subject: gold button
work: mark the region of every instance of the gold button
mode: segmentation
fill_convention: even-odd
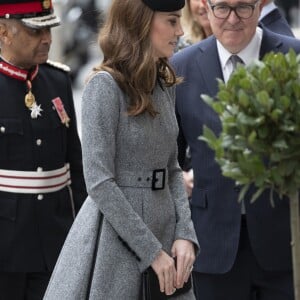
[[[51,5],[51,1],[49,0],[44,0],[42,3],[43,9],[47,10],[50,9]]]

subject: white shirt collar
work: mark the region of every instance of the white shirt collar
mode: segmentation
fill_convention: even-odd
[[[260,46],[261,48],[262,35],[263,33],[261,28],[257,26],[255,34],[249,43],[243,50],[238,53],[234,53],[237,55],[242,59],[245,64],[246,65],[250,64],[254,60],[259,58]],[[232,71],[232,65],[229,59],[231,57],[232,53],[230,53],[217,39],[217,48],[223,74],[224,80],[226,83]]]
[[[264,5],[259,18],[259,21],[267,15],[272,11],[276,9],[277,8],[275,4],[273,3],[275,2],[270,2],[269,4],[265,5]]]

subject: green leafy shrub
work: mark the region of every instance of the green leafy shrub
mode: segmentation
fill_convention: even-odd
[[[291,50],[286,54],[271,52],[264,57],[262,61],[256,61],[247,67],[239,66],[232,75],[226,84],[219,80],[219,91],[215,99],[203,94],[202,97],[219,115],[223,126],[221,134],[217,137],[212,130],[207,127],[203,127],[203,136],[199,138],[206,141],[216,154],[216,160],[220,165],[224,176],[234,179],[236,183],[243,186],[240,194],[239,201],[243,198],[251,183],[255,184],[258,188],[256,193],[252,198],[253,202],[266,189],[276,190],[281,196],[295,194],[300,187],[300,56]]]

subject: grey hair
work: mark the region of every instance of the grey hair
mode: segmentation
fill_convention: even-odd
[[[16,34],[18,31],[18,29],[16,25],[16,22],[18,22],[18,20],[11,19],[7,20],[9,19],[0,19],[0,23],[4,24],[7,27],[11,30],[12,34]]]
[[[10,30],[13,35],[17,34],[18,30],[18,29],[16,25],[17,20],[9,20],[0,18],[0,26],[1,24],[5,26]],[[1,54],[2,43],[0,38],[0,52]]]

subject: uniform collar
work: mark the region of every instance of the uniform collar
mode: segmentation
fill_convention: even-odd
[[[31,70],[30,71],[22,69],[11,64],[6,61],[1,57],[0,58],[0,73],[2,73],[10,77],[23,81],[29,80],[31,81],[35,78],[38,73],[38,69],[39,69],[38,65],[37,65]]]

